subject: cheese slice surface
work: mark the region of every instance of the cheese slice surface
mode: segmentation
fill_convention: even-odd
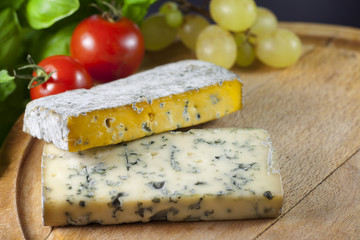
[[[82,225],[90,223],[111,224],[134,222],[147,222],[153,220],[184,221],[244,219],[275,217],[279,215],[282,209],[283,195],[281,179],[275,153],[268,134],[264,129],[247,129],[227,128],[225,129],[196,129],[185,132],[167,132],[120,144],[74,152],[63,151],[52,144],[45,144],[42,160],[43,217],[45,225],[53,226],[68,225]]]
[[[154,134],[198,124],[218,118],[242,108],[242,85],[237,75],[223,68],[210,63],[197,60],[187,60],[161,66],[150,70],[133,75],[127,78],[94,87],[89,90],[80,89],[38,99],[30,102],[27,106],[25,112],[23,130],[33,136],[52,143],[59,148],[73,152],[99,146],[103,146],[131,140]]]

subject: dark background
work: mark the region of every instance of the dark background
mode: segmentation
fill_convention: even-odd
[[[351,26],[360,28],[360,0],[255,0],[256,4],[271,9],[276,15],[280,21],[310,22],[317,23],[323,23],[340,25]],[[190,2],[200,6],[206,6],[209,4],[209,0],[187,0]],[[165,2],[164,0],[160,0],[151,7],[150,12],[156,11],[161,4]]]

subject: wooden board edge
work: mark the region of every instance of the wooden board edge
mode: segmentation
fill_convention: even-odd
[[[278,27],[282,28],[289,29],[297,34],[301,38],[305,40],[310,39],[313,41],[319,41],[323,42],[325,46],[340,46],[343,48],[349,48],[360,47],[360,29],[354,27],[337,25],[327,24],[314,23],[294,22],[280,22]],[[331,35],[328,34],[331,33]]]
[[[26,153],[30,151],[33,138],[22,131],[23,119],[23,114],[13,126],[9,134],[3,144],[0,151],[0,193],[1,210],[0,227],[0,239],[19,239],[23,238],[22,230],[18,215],[16,193],[16,186],[18,177],[18,173],[23,161],[23,156],[26,156]],[[12,152],[12,156],[8,154]]]

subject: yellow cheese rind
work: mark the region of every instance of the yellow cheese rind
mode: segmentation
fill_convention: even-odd
[[[208,62],[197,60],[186,60],[164,65],[108,83],[98,85],[90,89],[78,89],[37,99],[28,103],[25,109],[23,131],[33,136],[51,143],[61,149],[69,151],[77,151],[93,147],[122,142],[152,134],[183,127],[190,126],[224,116],[241,108],[241,80],[236,74],[226,69]]]
[[[103,146],[137,139],[145,136],[159,133],[180,128],[192,126],[225,116],[225,115],[241,109],[241,83],[237,80],[233,80],[211,86],[175,95],[159,98],[149,102],[145,100],[141,102],[131,105],[121,106],[117,108],[99,110],[68,118],[69,140],[69,151],[73,152],[99,146]]]

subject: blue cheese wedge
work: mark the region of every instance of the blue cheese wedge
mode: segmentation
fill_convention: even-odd
[[[228,70],[210,63],[197,60],[187,60],[161,66],[110,83],[100,85],[88,90],[80,89],[38,99],[30,102],[27,106],[25,112],[23,130],[33,136],[52,143],[59,148],[69,151],[74,152],[100,146],[104,146],[132,140],[157,133],[195,125],[218,118],[238,110],[242,108],[242,85],[238,76]]]
[[[115,145],[74,152],[63,151],[52,144],[45,144],[42,160],[43,219],[45,225],[52,226],[69,225],[82,225],[90,223],[113,224],[136,222],[147,222],[153,220],[184,221],[241,219],[276,217],[281,213],[283,198],[281,179],[275,153],[268,134],[265,130],[252,129],[227,128],[223,129],[191,130],[187,132],[169,132]]]

